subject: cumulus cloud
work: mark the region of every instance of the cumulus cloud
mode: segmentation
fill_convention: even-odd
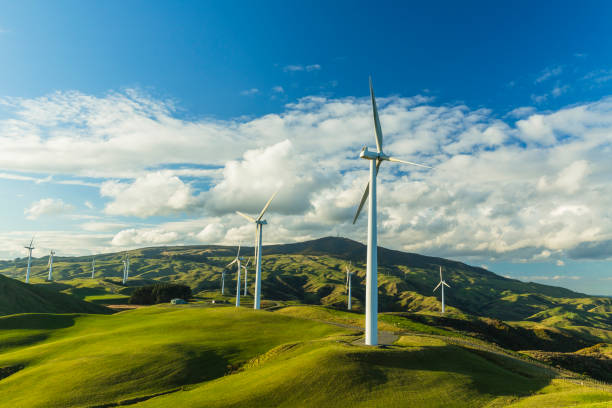
[[[545,81],[549,79],[560,75],[563,71],[563,67],[559,66],[554,66],[556,67],[549,67],[544,69],[537,78],[536,77],[535,83],[540,83]]]
[[[95,174],[103,180],[100,193],[110,200],[105,207],[106,214],[143,217],[197,211],[198,218],[110,235],[115,245],[142,244],[253,241],[253,227],[234,214],[235,209],[256,215],[273,192],[281,189],[270,209],[265,234],[267,243],[286,242],[337,234],[365,241],[365,216],[353,227],[351,220],[368,178],[368,162],[357,158],[362,145],[374,146],[369,98],[345,98],[307,97],[287,105],[282,113],[226,121],[177,119],[172,104],[129,91],[98,98],[77,93],[62,93],[34,99],[3,100],[8,111],[0,121],[0,169],[8,174],[51,171],[60,175],[79,176]],[[612,237],[612,186],[608,180],[612,170],[612,98],[538,114],[531,108],[523,109],[501,119],[489,110],[457,105],[436,106],[429,97],[378,97],[386,152],[395,156],[436,167],[431,171],[394,163],[384,163],[379,174],[379,235],[381,245],[412,251],[489,263],[500,259],[517,261],[610,258]]]
[[[122,247],[138,245],[159,245],[175,243],[179,237],[178,233],[173,231],[169,231],[159,228],[153,229],[128,229],[118,232],[112,239],[111,244],[114,246],[120,246]]]
[[[105,210],[106,214],[142,217],[149,217],[155,215],[167,215],[191,210],[198,204],[198,200],[189,184],[184,183],[179,177],[161,171],[147,174],[137,178],[132,182],[107,181],[103,183],[100,189],[100,195],[107,197],[111,197],[112,201],[106,205]]]
[[[27,219],[34,220],[44,215],[56,215],[68,213],[74,209],[72,205],[65,203],[62,199],[46,198],[45,198],[33,203],[29,207],[24,210],[24,215],[25,213]]]

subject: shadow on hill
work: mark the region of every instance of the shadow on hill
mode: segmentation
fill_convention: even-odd
[[[30,313],[26,314],[22,314],[12,315],[4,317],[0,317],[0,330],[25,329],[50,330],[70,327],[74,325],[75,318],[80,315],[70,314],[53,314]]]
[[[550,383],[551,377],[541,369],[504,357],[482,351],[474,352],[454,346],[434,346],[405,351],[391,350],[369,353],[358,352],[349,354],[349,358],[364,364],[372,372],[368,376],[367,382],[378,384],[386,383],[389,369],[412,370],[422,370],[455,373],[470,379],[470,385],[482,394],[491,394],[497,396],[505,396],[528,395],[533,394]]]

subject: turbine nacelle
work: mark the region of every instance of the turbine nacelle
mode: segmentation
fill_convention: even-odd
[[[381,161],[390,159],[390,156],[388,156],[382,152],[378,152],[369,150],[366,146],[361,151],[359,157],[363,159],[373,160],[377,160]]]

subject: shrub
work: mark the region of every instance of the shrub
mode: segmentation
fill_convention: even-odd
[[[187,301],[192,295],[190,287],[182,284],[160,283],[156,283],[156,284],[140,287],[134,290],[128,301],[129,304],[152,305],[152,304],[165,303],[169,302],[172,298],[180,298]]]

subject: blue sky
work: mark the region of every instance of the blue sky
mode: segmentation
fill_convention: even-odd
[[[6,242],[0,258],[22,256],[22,241],[37,231],[40,257],[52,247],[60,254],[79,254],[157,244],[228,243],[252,240],[252,228],[233,215],[234,210],[256,212],[275,188],[282,190],[271,210],[267,242],[285,242],[338,234],[364,241],[364,224],[349,224],[365,182],[367,165],[354,158],[363,144],[373,144],[367,98],[367,78],[371,73],[380,102],[382,126],[390,153],[437,167],[429,173],[388,165],[381,175],[381,244],[399,249],[463,260],[509,276],[567,287],[587,292],[612,295],[612,226],[609,151],[612,140],[612,4],[603,1],[567,2],[433,2],[398,5],[387,2],[313,2],[288,6],[286,2],[0,2],[0,192],[0,239]]]

